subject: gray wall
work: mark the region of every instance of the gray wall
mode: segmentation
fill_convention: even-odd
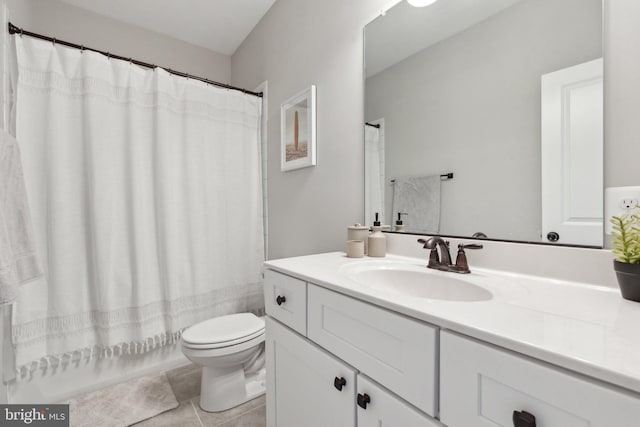
[[[26,30],[43,34],[127,57],[132,57],[139,60],[225,83],[230,83],[231,63],[230,56],[221,54],[174,39],[170,37],[155,33],[54,0],[1,0],[6,3],[9,10],[9,18],[12,23]]]
[[[418,53],[366,80],[365,120],[386,119],[386,176],[390,179],[402,176],[455,173],[455,179],[442,183],[440,233],[465,236],[481,231],[493,238],[536,241],[540,239],[541,218],[540,103],[540,75],[602,57],[602,0],[525,0],[458,34]],[[391,213],[393,186],[386,185],[386,212]]]
[[[363,221],[364,204],[363,115],[363,26],[375,17],[388,0],[324,0],[320,1],[278,0],[232,57],[232,84],[252,88],[265,80],[269,80],[268,119],[268,201],[269,259],[343,249],[347,225]],[[288,172],[280,172],[280,103],[311,84],[317,85],[317,166]]]
[[[269,232],[270,258],[342,249],[346,224],[363,219],[363,114],[362,29],[387,2],[379,0],[314,1],[278,0],[272,8],[232,57],[232,82],[251,88],[264,80],[270,81],[269,120]],[[637,164],[640,157],[640,42],[640,2],[636,0],[605,0],[604,32],[605,50],[605,186],[640,185],[640,175]],[[279,103],[312,82],[318,85],[318,167],[282,174],[279,170]]]

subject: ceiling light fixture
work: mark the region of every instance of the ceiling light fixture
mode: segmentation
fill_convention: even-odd
[[[430,5],[436,2],[438,0],[407,0],[407,2],[411,5],[415,7],[425,7]]]

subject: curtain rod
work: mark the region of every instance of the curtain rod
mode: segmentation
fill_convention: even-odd
[[[8,30],[10,34],[15,34],[24,35],[35,38],[56,43],[83,51],[86,50],[95,52],[106,56],[110,58],[126,61],[139,66],[152,69],[161,68],[171,74],[186,78],[201,81],[216,86],[228,89],[240,91],[246,94],[260,97],[264,96],[262,92],[256,92],[207,79],[202,77],[195,76],[182,72],[162,67],[152,64],[130,58],[112,54],[111,53],[87,47],[36,33],[23,30],[9,22],[8,25]]]
[[[375,128],[380,129],[381,125],[379,124],[373,124],[366,122],[365,121],[365,125],[370,126]]]

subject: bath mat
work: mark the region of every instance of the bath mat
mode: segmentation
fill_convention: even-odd
[[[161,373],[136,379],[82,395],[70,400],[70,427],[125,427],[178,407],[178,403],[165,374]]]

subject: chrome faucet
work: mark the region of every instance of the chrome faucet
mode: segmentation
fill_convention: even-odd
[[[459,244],[457,256],[455,265],[452,264],[451,257],[449,250],[449,242],[442,239],[441,237],[436,236],[426,240],[422,239],[418,239],[418,243],[424,244],[423,248],[431,250],[427,267],[443,271],[460,273],[465,274],[470,272],[466,255],[465,249],[483,249],[483,244]],[[438,247],[441,250],[438,252]]]

